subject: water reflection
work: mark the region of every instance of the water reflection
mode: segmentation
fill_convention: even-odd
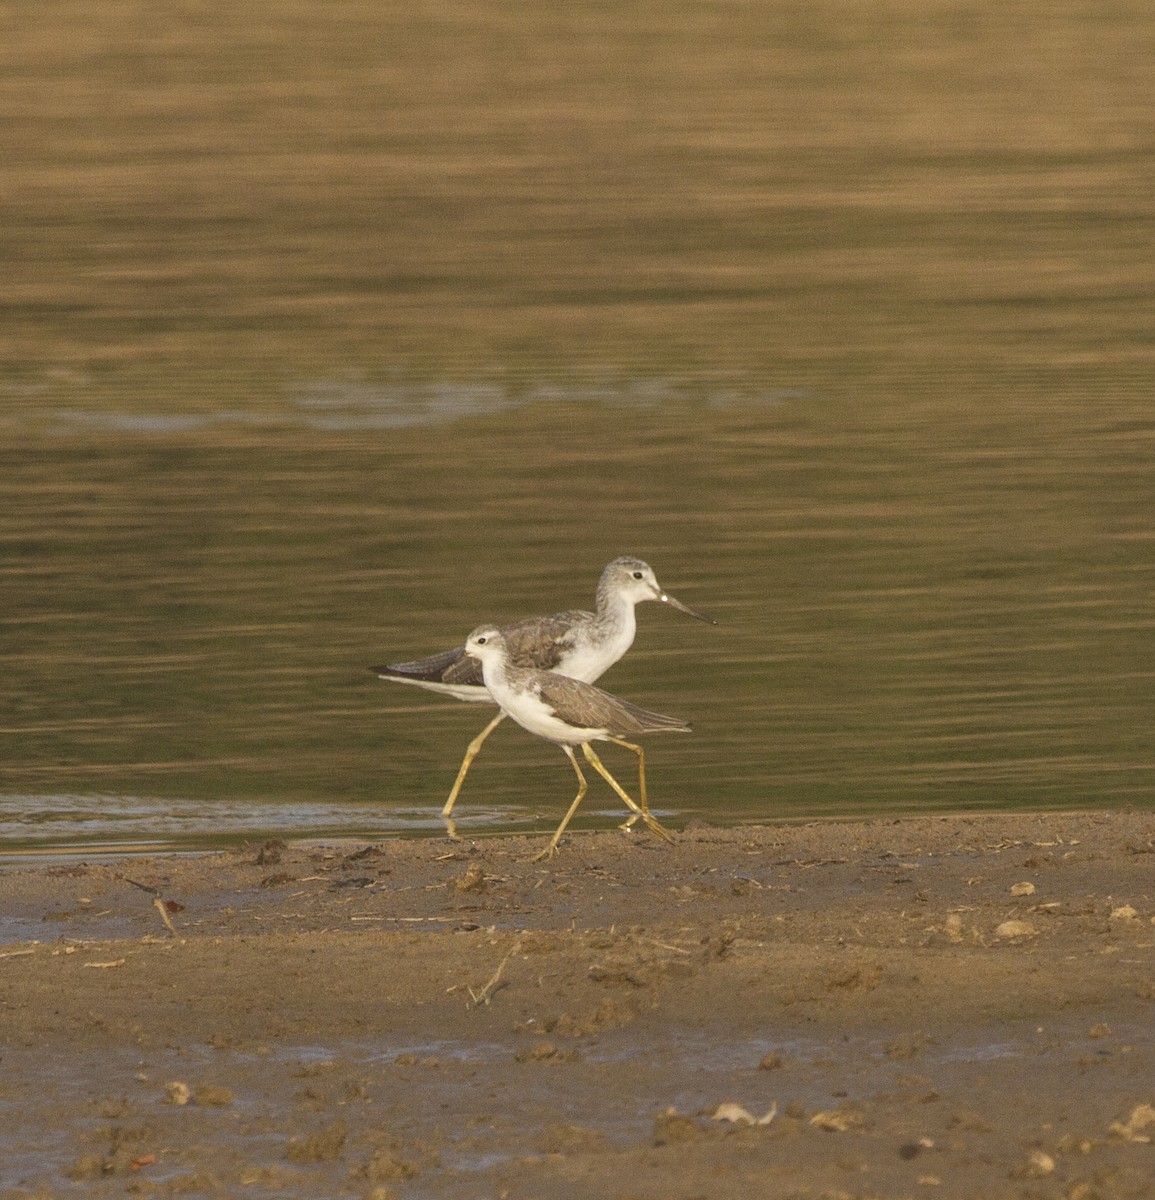
[[[419,813],[434,821],[478,718],[459,704],[397,695],[366,672],[370,663],[414,658],[454,643],[480,622],[590,605],[601,567],[621,552],[642,556],[676,595],[720,620],[710,628],[643,605],[634,649],[603,680],[615,695],[692,720],[694,735],[653,747],[648,774],[665,823],[1021,807],[1084,807],[1148,802],[1155,782],[1146,716],[1155,700],[1146,529],[1153,472],[1145,456],[1122,447],[1112,418],[1092,409],[1040,427],[1024,412],[1006,451],[990,443],[983,411],[958,422],[947,445],[920,400],[880,402],[865,414],[854,396],[721,408],[673,404],[643,412],[597,402],[542,404],[390,431],[387,440],[290,426],[55,436],[9,458],[0,513],[5,559],[4,813],[28,835],[44,796],[150,797],[147,813],[93,799],[76,823],[77,836],[108,839],[123,819],[144,839],[212,830],[218,821],[263,832],[421,829]],[[467,830],[477,813],[547,829],[569,784],[565,761],[518,730],[496,731],[457,806]],[[605,828],[621,806],[595,788],[577,824]],[[630,774],[608,746],[607,767]]]
[[[228,426],[264,429],[293,425],[323,431],[368,431],[439,425],[471,417],[547,405],[598,404],[640,411],[683,405],[706,409],[762,407],[811,398],[806,389],[774,388],[730,380],[724,383],[670,379],[632,379],[574,383],[546,382],[516,386],[497,383],[435,382],[394,378],[380,382],[357,379],[307,381],[287,388],[285,406],[247,410],[221,408],[207,412],[178,412],[86,411],[53,406],[39,411],[36,419],[59,431],[91,430],[130,434],[176,434]]]
[[[181,801],[166,797],[4,795],[5,816],[0,821],[0,869],[93,858],[129,858],[162,853],[189,853],[238,847],[277,838],[331,845],[406,836],[447,837],[447,825],[462,842],[505,834],[548,834],[556,816],[507,806],[474,803],[468,814],[448,823],[434,806],[334,804],[282,801]],[[594,805],[585,814],[587,825],[608,829],[622,825],[623,812]],[[655,805],[651,811],[665,818],[679,815]]]
[[[477,624],[589,604],[600,567],[620,553],[645,558],[675,593],[722,622],[708,633],[643,613],[634,650],[603,679],[608,691],[693,721],[693,736],[654,750],[649,781],[672,815],[724,821],[908,811],[1150,804],[1155,793],[1149,714],[1155,709],[1152,356],[1149,44],[1155,9],[978,5],[966,22],[929,20],[916,4],[854,14],[846,4],[618,9],[580,2],[530,15],[508,4],[388,6],[232,6],[221,23],[168,14],[163,29],[125,25],[106,4],[39,5],[0,42],[6,91],[5,312],[0,341],[0,814],[31,822],[44,795],[156,797],[140,829],[176,810],[312,827],[316,814],[359,830],[440,805],[474,725],[460,706],[389,698],[364,668],[452,646]],[[503,728],[462,798],[460,812],[556,818],[566,763]],[[98,838],[102,811],[96,803],[77,831]]]
[[[394,805],[376,810],[352,803],[210,800],[184,801],[170,797],[110,795],[11,795],[4,796],[0,820],[0,865],[88,855],[96,848],[105,856],[226,846],[273,837],[313,838],[350,837],[375,838],[413,834],[444,834],[444,823],[434,807]],[[500,831],[525,831],[536,825],[532,815],[490,805],[477,806],[460,822],[461,836],[470,837]]]

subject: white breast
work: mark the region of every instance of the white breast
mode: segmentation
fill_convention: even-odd
[[[611,626],[598,625],[578,636],[572,649],[566,654],[555,668],[556,672],[587,683],[593,683],[613,665],[623,657],[632,644],[636,631],[633,608],[629,605],[617,618]]]
[[[503,677],[494,678],[492,672],[487,677],[487,685],[494,698],[504,711],[526,730],[551,742],[575,745],[604,735],[607,731],[603,729],[580,729],[569,725],[555,716],[552,708],[543,701],[538,688],[532,685],[523,689],[512,689]]]

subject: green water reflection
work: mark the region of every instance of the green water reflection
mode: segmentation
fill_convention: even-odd
[[[1155,300],[1149,43],[1155,18],[1145,5],[880,4],[658,5],[629,15],[588,2],[529,13],[515,4],[185,6],[125,27],[121,7],[74,0],[31,8],[0,43],[4,319],[0,328],[0,799],[34,822],[39,796],[109,796],[212,802],[214,828],[259,803],[350,805],[368,817],[439,807],[484,712],[376,682],[364,666],[447,648],[478,623],[588,604],[601,566],[623,552],[647,558],[673,593],[720,620],[713,630],[649,606],[632,653],[601,682],[613,692],[693,721],[693,737],[652,742],[652,794],[660,811],[718,819],[1152,803],[1155,597]],[[475,767],[460,809],[555,819],[572,786],[561,753],[504,726]]]
[[[694,737],[653,742],[652,791],[661,807],[725,819],[833,813],[1146,802],[1155,779],[1149,751],[1153,685],[1150,540],[1151,470],[1145,454],[1120,450],[1120,429],[1098,415],[1077,441],[1052,429],[1006,444],[941,436],[912,413],[901,430],[848,420],[849,402],[818,396],[757,409],[628,411],[595,404],[466,420],[449,428],[397,430],[381,441],[314,432],[247,435],[235,446],[198,439],[63,438],[8,458],[4,531],[9,549],[6,789],[32,793],[135,792],[161,796],[440,805],[465,743],[484,722],[483,711],[376,682],[365,665],[450,646],[478,622],[588,603],[601,565],[622,550],[646,557],[672,591],[719,618],[716,630],[644,607],[634,651],[603,681],[612,691],[694,721]],[[465,797],[547,811],[569,791],[568,767],[559,753],[507,727],[490,744]]]

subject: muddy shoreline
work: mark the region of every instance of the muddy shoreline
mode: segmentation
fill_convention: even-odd
[[[722,830],[692,825],[668,848],[639,833],[575,834],[552,864],[530,862],[541,838],[249,846],[232,853],[34,867],[0,874],[0,1115],[6,1128],[0,1197],[179,1196],[555,1197],[904,1196],[1062,1197],[1066,1200],[1155,1195],[1155,814],[1125,813],[915,819]]]

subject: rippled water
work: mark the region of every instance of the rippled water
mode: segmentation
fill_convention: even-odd
[[[1155,19],[1142,9],[975,4],[967,21],[896,0],[865,21],[834,2],[802,10],[674,5],[623,21],[595,5],[531,17],[500,5],[407,11],[354,2],[334,14],[226,9],[211,23],[175,13],[127,32],[105,7],[78,0],[64,40],[61,8],[44,5],[0,48],[7,309],[0,331],[0,846],[355,832],[369,834],[429,828],[485,711],[379,683],[364,667],[449,647],[477,623],[589,604],[601,566],[622,552],[647,558],[672,593],[719,619],[712,629],[648,605],[633,652],[601,682],[613,692],[693,721],[694,736],[651,742],[651,793],[670,821],[1151,803],[1155,472],[1152,126],[1143,43]],[[559,752],[504,726],[476,764],[458,811],[477,828],[548,828],[571,796],[572,772]],[[605,824],[616,805],[592,795],[588,823]]]

